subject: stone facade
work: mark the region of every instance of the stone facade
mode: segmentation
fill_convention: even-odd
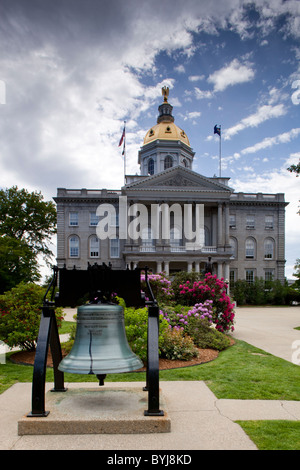
[[[185,132],[175,126],[171,106],[166,102],[159,107],[158,123],[147,132],[138,157],[142,175],[126,176],[126,184],[119,190],[95,189],[74,189],[58,188],[56,198],[58,222],[57,245],[57,263],[59,267],[86,269],[88,264],[111,264],[113,268],[122,269],[148,266],[153,272],[205,271],[208,261],[211,265],[213,273],[230,281],[246,278],[250,283],[256,278],[284,280],[285,251],[285,205],[284,194],[254,194],[236,193],[230,187],[228,178],[206,177],[193,171],[192,164],[194,155]],[[134,239],[128,227],[138,220],[137,204],[141,204],[146,211],[147,219],[140,228],[140,238]],[[105,216],[107,221],[106,229],[110,231],[110,237],[97,238],[97,225]],[[191,237],[186,235],[189,229],[201,233],[196,245],[192,243]],[[107,204],[114,209],[112,213],[103,212]],[[163,231],[164,221],[169,228],[167,235]],[[101,216],[97,212],[99,205],[102,209]],[[201,212],[201,227],[197,218]]]

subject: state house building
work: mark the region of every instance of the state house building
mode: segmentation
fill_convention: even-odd
[[[219,177],[207,177],[192,171],[194,154],[186,133],[174,123],[173,108],[168,102],[168,89],[163,89],[164,101],[158,108],[159,114],[156,122],[146,134],[138,155],[138,162],[140,166],[140,175],[126,176],[125,185],[120,189],[115,190],[103,189],[74,189],[58,188],[57,195],[54,199],[57,205],[57,267],[86,269],[89,264],[111,264],[114,269],[130,269],[147,266],[155,273],[165,271],[168,275],[178,271],[204,271],[208,260],[212,267],[212,272],[232,282],[238,279],[245,279],[251,283],[256,277],[268,280],[275,279],[284,280],[285,253],[285,200],[283,193],[272,194],[235,192],[229,185],[229,178]],[[185,237],[184,220],[181,227],[177,227],[175,219],[170,211],[170,228],[168,238],[162,238],[161,232],[154,238],[151,223],[151,208],[153,204],[179,205],[183,210],[185,205],[191,206],[195,219],[195,208],[200,205],[204,208],[204,220],[203,243],[196,247]],[[120,237],[119,208],[120,195],[126,201],[128,209],[134,204],[140,203],[149,209],[149,222],[140,228],[141,238]],[[115,206],[115,211],[110,218],[110,228],[114,234],[113,238],[99,239],[96,231],[99,220],[96,209],[103,204],[109,204]],[[133,219],[128,216],[128,224]]]

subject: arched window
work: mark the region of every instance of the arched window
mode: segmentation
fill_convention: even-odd
[[[100,244],[99,240],[97,236],[91,236],[89,239],[89,256],[94,258],[98,258],[100,254]]]
[[[187,168],[188,166],[187,160],[185,159],[183,159],[182,164],[183,162],[183,166]]]
[[[229,240],[231,248],[232,256],[230,257],[234,258],[237,258],[237,242],[236,238],[230,237],[230,240]]]
[[[172,167],[173,165],[173,160],[171,156],[169,155],[165,157],[164,162],[164,170],[165,170]]]
[[[246,241],[245,246],[246,258],[249,259],[254,259],[255,257],[255,240],[252,238],[248,238]]]
[[[270,238],[266,238],[264,242],[264,258],[267,259],[273,259],[274,257],[274,240]]]
[[[69,257],[74,257],[78,258],[79,256],[79,237],[76,235],[74,235],[69,238]]]
[[[154,161],[151,157],[148,161],[148,174],[153,175],[154,173]]]

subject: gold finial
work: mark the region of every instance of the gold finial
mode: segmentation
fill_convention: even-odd
[[[169,88],[170,87],[164,86],[162,89],[162,94],[164,97],[164,102],[168,102]]]

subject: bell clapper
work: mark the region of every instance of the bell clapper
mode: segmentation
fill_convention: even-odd
[[[99,386],[104,386],[104,379],[106,378],[106,374],[99,374],[95,376],[98,378],[99,382]]]

